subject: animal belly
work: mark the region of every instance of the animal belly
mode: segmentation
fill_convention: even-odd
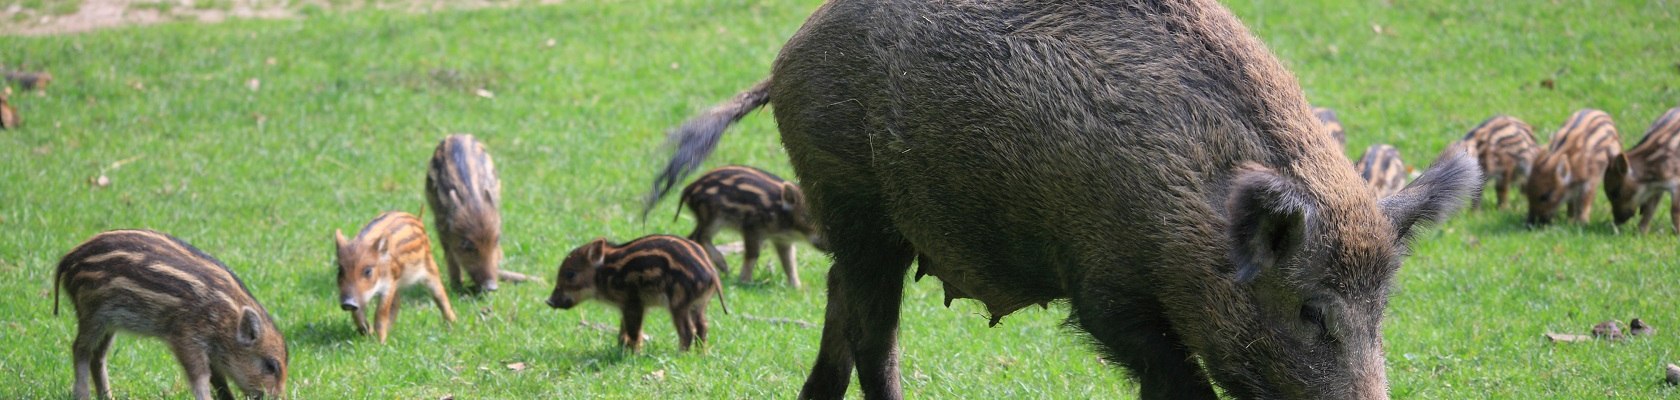
[[[1019,271],[1003,266],[983,264],[964,264],[963,257],[941,258],[924,253],[918,257],[915,277],[932,276],[941,282],[944,292],[944,304],[948,307],[956,299],[973,299],[982,303],[990,316],[989,325],[995,326],[1003,317],[1027,306],[1036,304],[1047,307],[1048,302],[1063,297],[1060,290],[1046,290],[1055,284],[1036,279],[1015,279],[1009,277],[1018,275]],[[1045,276],[1053,275],[1050,270],[1036,271]],[[956,264],[935,260],[956,260]]]

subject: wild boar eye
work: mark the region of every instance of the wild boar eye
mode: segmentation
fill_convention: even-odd
[[[364,274],[363,272],[364,277],[366,277],[371,278],[373,274],[373,266],[369,266],[364,268]]]
[[[1318,327],[1320,331],[1328,332],[1324,317],[1323,311],[1318,307],[1311,305],[1303,304],[1300,311],[1300,316],[1303,322]]]
[[[469,240],[462,240],[460,247],[463,251],[470,252],[477,252],[475,245]]]
[[[565,280],[570,280],[574,278],[577,272],[573,271],[562,271],[562,279]]]
[[[267,375],[278,375],[280,367],[278,361],[272,358],[263,358],[262,363],[263,373]]]

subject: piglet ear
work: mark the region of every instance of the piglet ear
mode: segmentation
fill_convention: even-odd
[[[347,238],[343,235],[341,230],[335,229],[335,234],[334,232],[336,247],[341,250],[347,247],[348,242]]]
[[[1264,270],[1276,267],[1301,250],[1313,208],[1305,192],[1298,184],[1268,169],[1255,165],[1245,165],[1233,181],[1227,205],[1229,218],[1229,233],[1232,247],[1231,260],[1236,266],[1236,281],[1248,282]]]
[[[1418,179],[1414,180],[1398,193],[1380,200],[1379,206],[1395,227],[1397,235],[1403,241],[1408,241],[1419,225],[1441,222],[1465,205],[1467,199],[1479,191],[1483,184],[1481,171],[1462,146],[1454,145],[1445,150]]]
[[[607,244],[605,238],[599,238],[585,245],[585,256],[590,262],[592,266],[597,267],[604,265],[604,261]]]
[[[797,186],[790,182],[783,182],[781,188],[781,205],[784,211],[791,211],[797,208],[803,201],[802,195]]]
[[[388,251],[387,242],[388,237],[382,237],[375,243],[375,249],[379,254],[384,255],[388,255]]]
[[[237,329],[236,338],[239,344],[248,346],[253,344],[262,339],[265,329],[265,322],[257,311],[250,307],[242,307]]]

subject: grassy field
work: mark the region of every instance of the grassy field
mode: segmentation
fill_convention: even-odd
[[[0,398],[59,398],[70,392],[73,316],[51,314],[51,268],[69,248],[102,229],[145,227],[173,233],[227,262],[277,318],[291,346],[291,394],[296,398],[784,398],[796,392],[816,351],[821,319],[827,260],[806,247],[800,260],[807,290],[785,288],[778,272],[726,286],[732,316],[712,308],[713,342],[707,351],[679,354],[668,316],[653,312],[647,323],[651,344],[639,355],[615,349],[616,312],[600,303],[560,312],[542,305],[550,283],[511,285],[489,297],[452,296],[462,321],[447,328],[424,296],[410,291],[387,346],[354,334],[347,314],[336,309],[331,231],[355,229],[383,210],[421,207],[425,161],[440,137],[471,132],[488,144],[503,178],[506,268],[552,278],[561,256],[594,236],[623,240],[650,233],[687,233],[691,218],[672,219],[669,199],[643,223],[638,201],[661,162],[663,130],[762,78],[781,44],[819,2],[679,0],[608,2],[582,0],[550,6],[413,14],[380,11],[328,12],[302,19],[166,25],[50,37],[0,37],[0,64],[48,67],[58,81],[43,94],[15,95],[25,128],[0,132],[0,293]],[[1228,3],[1295,72],[1313,103],[1336,108],[1348,129],[1350,158],[1372,143],[1392,143],[1419,164],[1487,116],[1502,112],[1525,119],[1547,136],[1574,110],[1592,106],[1612,113],[1630,145],[1663,110],[1680,104],[1680,45],[1671,35],[1680,10],[1670,1],[1362,2],[1249,0]],[[1680,393],[1660,384],[1663,363],[1680,362],[1679,250],[1664,212],[1653,235],[1612,234],[1602,194],[1592,224],[1526,230],[1517,209],[1470,213],[1423,235],[1402,274],[1385,323],[1393,395],[1406,398],[1514,398],[1667,397]],[[904,389],[916,398],[1105,398],[1134,396],[1132,385],[1059,324],[1066,307],[1017,313],[989,330],[980,305],[962,301],[945,310],[936,281],[909,285],[902,330]],[[111,357],[113,387],[124,398],[186,397],[186,382],[161,342],[121,335]],[[752,164],[792,177],[769,117],[749,116],[710,162]],[[1543,332],[1585,333],[1597,321],[1634,317],[1655,323],[1660,335],[1621,343],[1550,344]]]

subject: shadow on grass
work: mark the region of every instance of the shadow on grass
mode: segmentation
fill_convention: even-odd
[[[721,279],[725,290],[744,291],[756,293],[779,292],[794,290],[785,283],[785,278],[778,277],[771,279],[756,279],[752,281],[744,282],[740,281],[737,277],[733,276]]]
[[[630,351],[616,345],[611,345],[588,349],[581,351],[566,351],[553,347],[546,348],[538,355],[553,365],[566,365],[572,373],[591,373],[600,372],[629,360],[646,355]],[[649,351],[645,346],[643,352]]]
[[[347,315],[342,321],[314,322],[306,325],[301,329],[286,332],[290,342],[296,344],[315,348],[330,347],[347,344],[352,341],[364,339],[364,335],[356,331]]]

